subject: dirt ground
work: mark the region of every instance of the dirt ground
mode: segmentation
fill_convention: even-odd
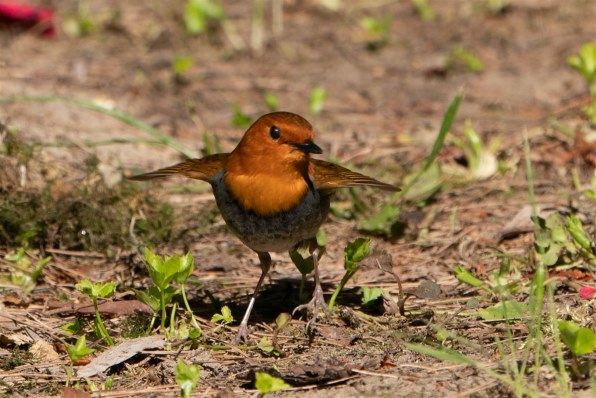
[[[312,342],[304,333],[305,320],[296,316],[280,338],[281,356],[270,355],[254,347],[264,335],[271,337],[276,315],[293,310],[300,275],[285,253],[272,255],[275,265],[252,315],[253,336],[247,348],[212,349],[232,337],[235,326],[219,331],[209,322],[202,323],[205,335],[197,348],[181,344],[144,352],[108,371],[115,376],[113,389],[92,396],[178,396],[173,370],[178,357],[201,366],[197,396],[254,396],[253,372],[264,369],[281,376],[294,388],[278,395],[308,397],[420,397],[514,396],[507,385],[472,367],[442,362],[408,349],[404,344],[434,337],[436,324],[481,345],[481,351],[456,340],[446,344],[485,364],[500,368],[495,337],[504,335],[504,326],[464,314],[475,296],[483,308],[499,301],[455,279],[453,268],[461,265],[483,280],[500,265],[503,255],[526,259],[534,241],[529,229],[499,240],[504,227],[529,201],[523,154],[523,133],[527,132],[531,145],[537,203],[555,208],[573,207],[592,231],[596,215],[594,201],[578,195],[573,172],[582,184],[589,184],[596,161],[596,146],[578,148],[576,131],[582,131],[588,142],[593,135],[580,110],[589,101],[585,81],[567,65],[567,58],[596,37],[596,1],[512,0],[501,12],[489,12],[485,0],[428,0],[434,19],[423,21],[410,1],[340,1],[334,11],[315,0],[283,1],[283,30],[275,32],[272,1],[264,1],[263,49],[251,48],[251,2],[224,1],[225,29],[215,23],[210,33],[190,37],[181,21],[185,2],[45,1],[56,9],[56,24],[79,18],[85,4],[96,27],[86,36],[70,36],[61,31],[53,40],[15,27],[0,29],[0,96],[59,96],[97,102],[131,116],[175,138],[200,157],[204,133],[218,138],[222,151],[232,150],[244,131],[231,125],[234,104],[253,119],[269,111],[262,97],[267,91],[279,98],[280,108],[306,116],[314,126],[324,155],[398,186],[421,164],[431,148],[448,105],[460,89],[464,95],[452,132],[460,138],[467,118],[484,141],[498,140],[494,154],[502,166],[487,178],[445,180],[430,200],[407,204],[402,215],[408,226],[404,234],[372,237],[376,247],[389,253],[405,289],[414,289],[423,281],[434,281],[442,291],[436,299],[412,298],[406,302],[407,317],[361,309],[359,288],[380,287],[396,298],[399,290],[394,277],[371,266],[359,271],[339,297],[340,311],[322,322]],[[0,195],[8,198],[11,190],[41,191],[51,180],[53,196],[89,182],[88,165],[92,157],[106,185],[120,185],[123,176],[179,162],[181,154],[168,146],[143,143],[148,133],[105,114],[60,101],[0,101],[0,123],[17,132],[18,140],[37,145],[25,171],[18,169],[20,185],[9,182],[8,162],[0,176]],[[94,281],[118,280],[117,301],[135,298],[130,288],[147,287],[149,279],[133,240],[124,231],[121,244],[95,250],[68,245],[56,237],[48,247],[30,247],[30,256],[52,255],[40,282],[28,296],[4,283],[0,287],[4,299],[0,307],[0,361],[9,359],[18,345],[24,350],[37,340],[74,342],[59,327],[81,314],[63,309],[86,301],[73,287],[85,276]],[[201,319],[208,319],[225,303],[239,319],[260,273],[257,256],[227,232],[207,186],[176,179],[142,186],[150,195],[173,206],[176,232],[154,247],[160,254],[193,253],[197,285],[188,291],[193,309]],[[0,373],[0,396],[49,396],[59,394],[67,376],[63,369],[67,359],[63,353],[50,367],[30,361]],[[327,252],[321,263],[327,299],[343,276],[343,249],[348,241],[362,235],[357,221],[333,214],[323,228],[327,237]],[[569,273],[557,274],[556,306],[564,313],[583,311],[594,329],[594,306],[577,298],[578,285],[594,285],[594,269],[578,279]],[[445,170],[465,170],[464,152],[450,141],[438,157]],[[392,16],[386,38],[365,30],[359,22],[365,17]],[[308,97],[313,87],[324,87],[329,95],[320,114],[309,113]],[[475,54],[485,67],[478,72],[452,58],[456,48]],[[370,214],[390,197],[368,189],[361,194]],[[589,379],[572,382],[573,396],[594,396]],[[544,395],[559,395],[557,380],[546,377],[538,382]],[[176,57],[192,58],[192,66],[178,77],[171,64]],[[110,317],[108,330],[119,330],[130,315]],[[341,209],[353,203],[348,193],[341,193],[336,203]],[[516,339],[529,332],[522,322],[513,326]],[[28,336],[20,345],[6,337],[17,332]],[[6,243],[0,247],[1,258],[17,249]],[[532,271],[527,264],[518,277],[529,281]],[[88,141],[129,140],[92,146]],[[9,272],[9,261],[0,260],[0,271]],[[99,386],[106,374],[90,378]],[[561,124],[573,134],[561,133]]]

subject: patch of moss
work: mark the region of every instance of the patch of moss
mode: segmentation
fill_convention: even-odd
[[[121,337],[126,338],[135,338],[144,336],[146,333],[151,320],[151,315],[140,313],[129,316],[124,319],[120,325]]]
[[[0,212],[0,247],[47,247],[74,250],[107,251],[112,247],[126,248],[144,244],[167,243],[176,238],[174,209],[168,204],[161,202],[153,195],[140,189],[139,185],[125,180],[111,187],[107,186],[97,169],[99,163],[96,157],[90,156],[85,163],[87,173],[85,177],[73,183],[60,180],[48,181],[41,187],[21,187],[18,180],[20,167],[29,165],[35,157],[34,147],[19,141],[16,134],[3,128],[0,143]],[[137,220],[131,233],[131,220],[142,213],[145,218]]]
[[[134,232],[138,238],[145,243],[161,243],[173,237],[174,221],[173,210],[170,205],[163,203],[140,191],[132,184],[124,181],[111,189],[105,185],[99,176],[91,172],[84,180],[72,187],[59,187],[65,189],[54,189],[56,184],[46,186],[40,191],[11,190],[0,204],[0,246],[41,246],[77,250],[94,250],[103,251],[112,246],[123,247],[131,246],[135,243],[129,232],[131,218],[142,210],[149,221],[142,221],[135,225]]]
[[[4,360],[0,361],[0,368],[4,371],[9,371],[14,369],[19,366],[26,365],[27,361],[31,359],[31,355],[28,352],[17,347],[15,347],[12,352],[10,356]]]

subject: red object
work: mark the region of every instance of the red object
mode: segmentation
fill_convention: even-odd
[[[46,7],[40,7],[28,4],[19,3],[11,1],[0,1],[0,25],[15,27],[22,29],[29,29],[34,28],[39,29],[40,33],[45,37],[51,38],[56,36],[56,30],[54,22],[54,11]]]
[[[589,300],[596,299],[596,288],[592,287],[581,287],[579,291],[579,295],[582,299],[587,300]]]

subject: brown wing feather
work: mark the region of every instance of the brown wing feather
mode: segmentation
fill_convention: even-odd
[[[179,174],[194,179],[208,181],[223,169],[225,162],[230,154],[227,153],[221,153],[207,156],[199,159],[190,159],[175,165],[164,168],[151,172],[135,176],[129,177],[130,180],[142,181],[166,177]]]
[[[317,188],[321,190],[331,190],[344,187],[363,186],[369,186],[389,191],[400,191],[401,189],[393,185],[381,182],[373,178],[357,173],[338,165],[326,161],[315,159],[310,159],[314,167],[314,183]]]

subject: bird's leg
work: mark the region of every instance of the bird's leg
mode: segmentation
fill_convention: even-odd
[[[234,345],[238,344],[242,341],[247,341],[249,333],[248,326],[248,321],[252,310],[256,300],[257,295],[264,280],[271,266],[271,258],[269,254],[265,252],[257,252],[260,262],[262,272],[254,291],[242,320],[240,324],[236,338],[234,340]]]
[[[312,330],[316,322],[320,309],[328,313],[327,305],[324,298],[320,277],[318,265],[318,260],[321,253],[321,247],[319,247],[315,240],[310,243],[310,247],[313,264],[315,287],[311,301],[306,304],[300,305],[294,309],[293,313],[306,309],[309,314],[311,314],[311,317],[307,323],[307,330]]]

